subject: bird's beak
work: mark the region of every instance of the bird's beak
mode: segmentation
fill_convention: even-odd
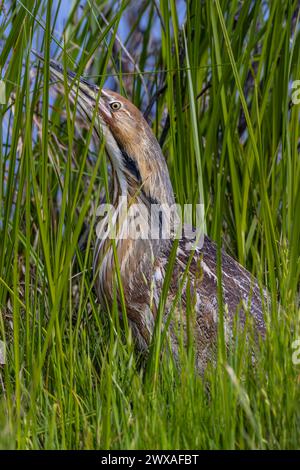
[[[105,125],[103,118],[110,118],[110,112],[105,103],[105,92],[99,89],[99,87],[89,82],[84,78],[79,76],[75,73],[67,69],[65,71],[59,63],[51,59],[50,59],[49,64],[50,74],[52,79],[59,82],[64,83],[66,78],[68,89],[68,97],[70,101],[78,105],[80,113],[92,123],[96,107],[97,109],[95,123],[98,121],[97,117],[99,117],[102,125]],[[36,52],[33,53],[42,61],[44,61],[43,56]]]

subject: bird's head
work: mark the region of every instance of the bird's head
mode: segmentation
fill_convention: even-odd
[[[174,203],[174,197],[167,166],[159,145],[148,124],[139,110],[128,100],[117,93],[107,89],[100,90],[98,86],[90,83],[85,79],[77,76],[72,71],[67,71],[67,78],[69,90],[69,99],[77,104],[81,115],[90,125],[93,121],[95,134],[101,139],[103,137],[105,141],[105,148],[113,168],[117,175],[122,190],[141,191],[153,203],[166,203],[170,205]],[[50,60],[50,71],[53,78],[60,81],[64,81],[64,72],[59,63]]]

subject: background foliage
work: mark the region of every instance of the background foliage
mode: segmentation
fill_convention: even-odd
[[[100,0],[46,1],[0,1],[0,73],[6,88],[0,111],[0,339],[6,343],[6,364],[0,368],[0,447],[35,448],[296,448],[300,437],[299,366],[292,363],[293,343],[299,336],[300,157],[299,106],[292,103],[292,81],[300,79],[299,1],[206,0],[116,1]],[[107,176],[104,151],[94,145],[89,127],[69,108],[65,86],[53,87],[49,81],[49,57],[54,57],[67,67],[130,98],[143,112],[161,144],[168,164],[178,203],[204,201],[208,234],[259,278],[271,293],[272,307],[268,315],[268,335],[254,368],[246,347],[245,336],[237,334],[236,349],[208,370],[206,380],[194,376],[192,356],[183,354],[183,369],[176,371],[165,357],[157,370],[141,367],[129,338],[123,337],[115,308],[109,317],[96,303],[91,270],[95,211]],[[39,64],[31,49],[42,51],[46,64]]]

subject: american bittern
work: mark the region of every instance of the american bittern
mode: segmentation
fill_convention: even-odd
[[[218,304],[217,249],[215,243],[205,236],[202,246],[197,246],[193,251],[187,250],[188,241],[184,235],[177,241],[160,237],[118,237],[115,246],[121,277],[128,321],[140,350],[147,350],[152,338],[167,265],[174,243],[178,244],[168,292],[164,307],[162,324],[168,323],[168,333],[173,354],[176,360],[178,354],[178,325],[185,338],[193,316],[193,330],[196,352],[196,369],[202,374],[208,362],[213,357],[218,331]],[[67,72],[70,100],[78,103],[81,114],[91,125],[93,121],[95,138],[104,139],[106,153],[112,167],[110,201],[117,208],[120,204],[120,195],[147,208],[146,218],[150,220],[150,212],[153,205],[169,207],[176,203],[167,166],[160,147],[149,126],[138,109],[129,101],[115,92],[98,88],[81,78],[77,79],[74,73]],[[249,310],[256,330],[264,337],[265,327],[262,310],[261,292],[256,281],[249,272],[228,255],[222,252],[221,258],[222,274],[222,291],[226,337],[230,341],[235,316],[243,328]],[[94,252],[94,267],[97,296],[105,309],[113,303],[116,280],[116,260],[110,238],[107,236],[97,239]],[[60,65],[51,60],[50,67],[53,79],[63,80],[64,74]],[[121,219],[120,212],[119,211],[113,222],[117,228],[118,233],[122,232],[124,223],[134,223],[134,218]],[[191,304],[194,315],[187,315],[187,302]],[[178,289],[181,289],[180,302],[174,303]],[[104,225],[108,223],[108,214],[103,220]],[[171,312],[171,322],[166,321]],[[181,282],[185,275],[185,282]]]

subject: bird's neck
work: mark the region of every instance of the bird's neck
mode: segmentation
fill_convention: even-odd
[[[151,130],[147,127],[138,141],[133,144],[131,139],[126,145],[115,137],[106,147],[108,155],[112,164],[114,176],[111,182],[111,193],[113,204],[118,205],[118,195],[126,196],[139,202],[143,202],[150,206],[153,204],[167,205],[171,206],[175,204],[174,194],[166,162],[159,145]]]

